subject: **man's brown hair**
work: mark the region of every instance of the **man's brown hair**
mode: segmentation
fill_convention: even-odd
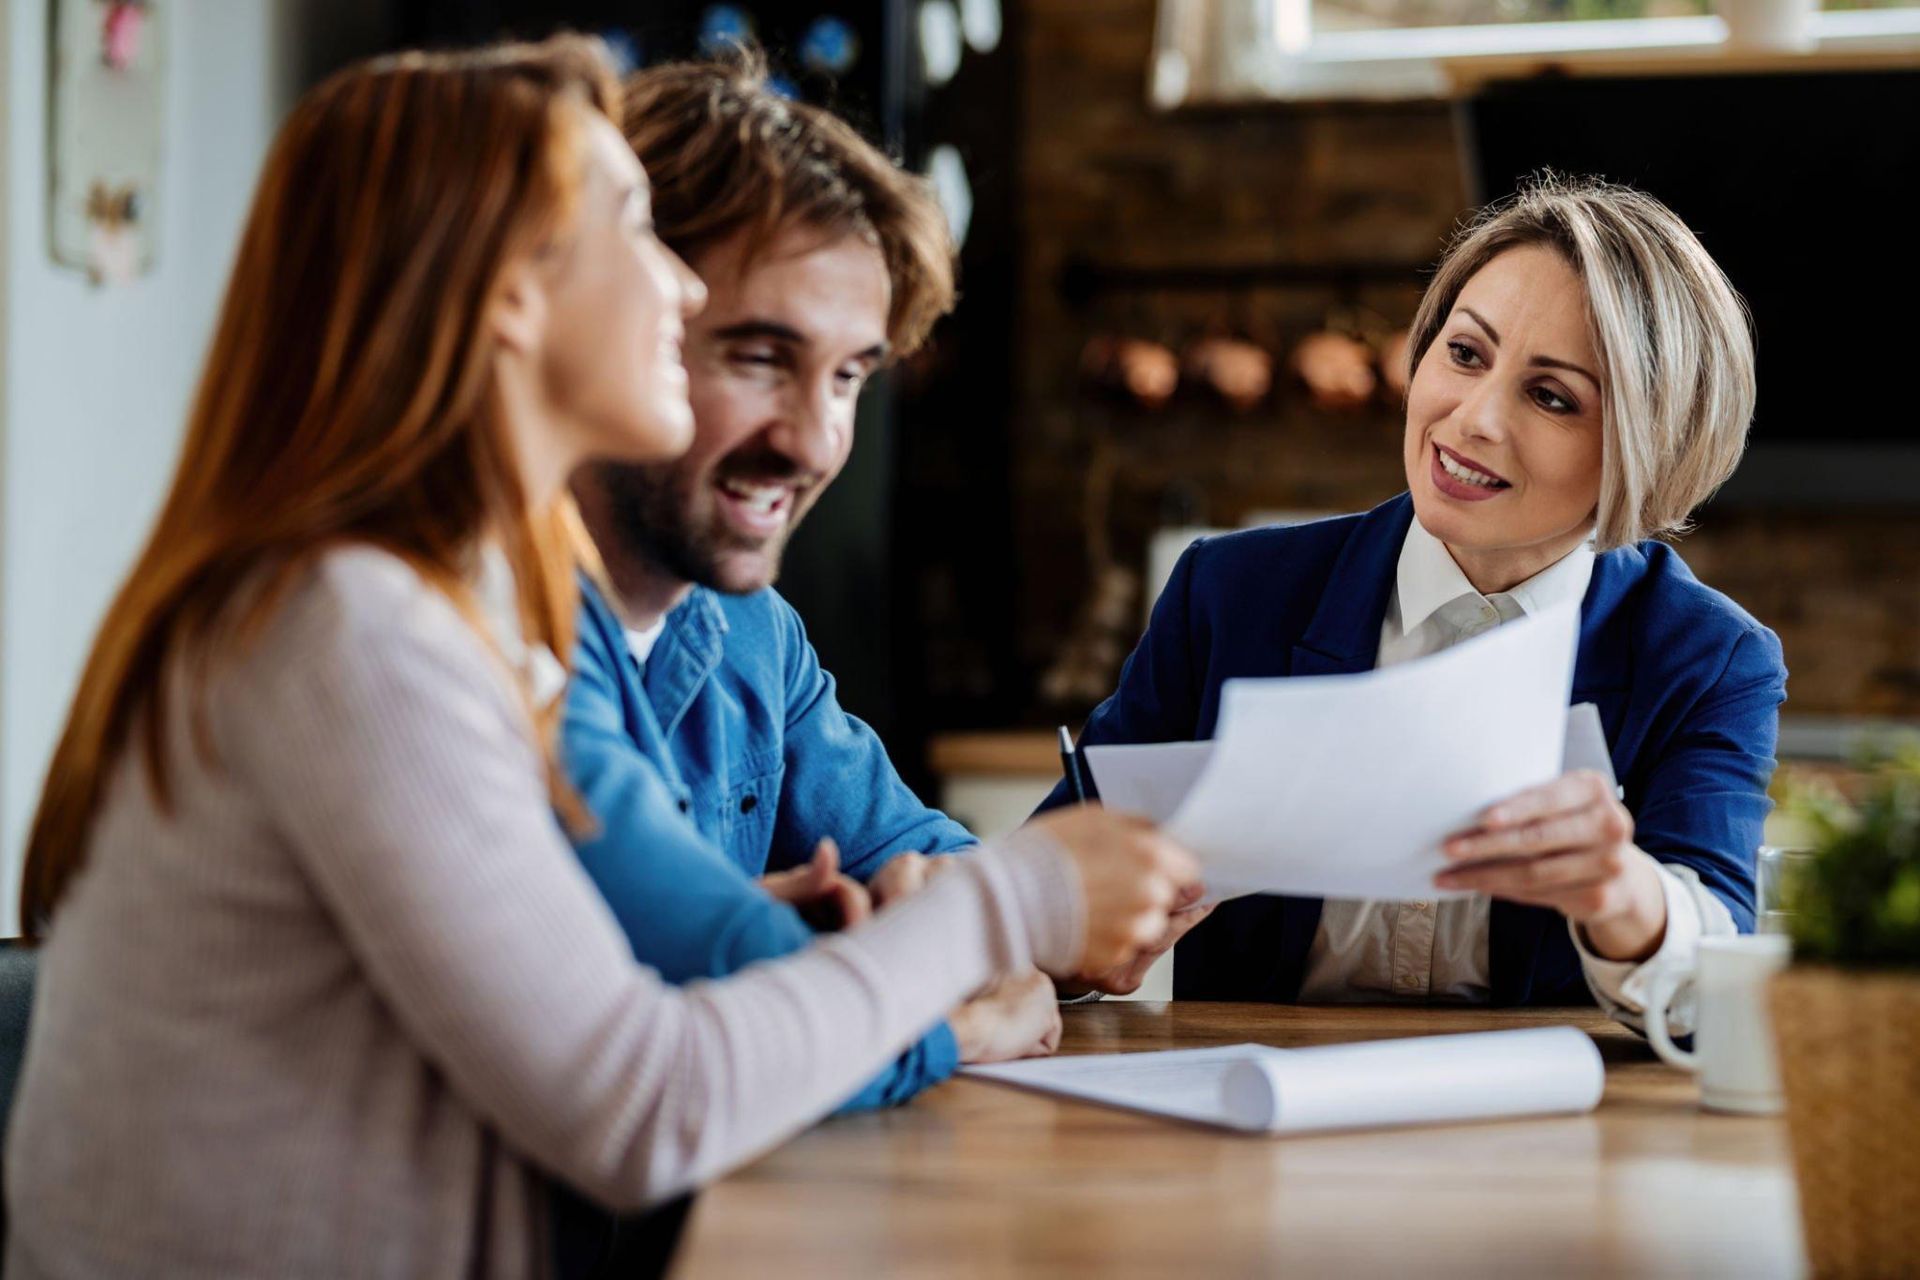
[[[660,238],[686,259],[743,232],[748,236],[744,261],[750,261],[790,227],[809,227],[829,235],[856,234],[880,250],[892,284],[887,336],[896,355],[913,352],[955,301],[954,247],[944,215],[926,181],[903,170],[843,121],[823,108],[786,99],[768,87],[765,60],[758,52],[742,50],[720,60],[669,64],[637,73],[626,81],[622,117],[624,132],[651,180],[654,217]]]

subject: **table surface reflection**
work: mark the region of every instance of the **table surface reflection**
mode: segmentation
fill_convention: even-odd
[[[1591,1009],[1477,1010],[1367,1006],[1309,1007],[1212,1003],[1111,1002],[1066,1008],[1063,1054],[1196,1047],[1252,1041],[1285,1046],[1569,1023],[1593,1035],[1607,1064],[1606,1090],[1598,1111],[1586,1116],[1277,1139],[1219,1133],[963,1079],[943,1084],[904,1109],[829,1120],[710,1189],[698,1202],[674,1272],[681,1279],[896,1275],[909,1277],[1252,1275],[1677,1275],[1780,1276],[1802,1272],[1796,1200],[1783,1121],[1701,1112],[1694,1080],[1658,1061],[1637,1038]]]

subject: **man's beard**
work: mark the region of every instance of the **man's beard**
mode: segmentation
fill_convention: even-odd
[[[722,459],[711,477],[693,477],[674,465],[601,464],[597,474],[606,502],[605,513],[621,551],[643,558],[676,578],[728,594],[746,594],[770,584],[777,578],[789,528],[767,539],[745,539],[725,527],[712,481],[726,475],[778,481],[792,478],[796,470],[786,458],[764,451],[753,455],[732,455]],[[752,552],[762,556],[769,568],[766,580],[747,583],[729,582],[724,576],[724,563],[729,553]],[[798,505],[798,492],[788,499]]]

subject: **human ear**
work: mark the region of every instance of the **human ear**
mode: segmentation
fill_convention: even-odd
[[[524,356],[536,351],[544,340],[550,312],[548,293],[533,263],[522,260],[508,265],[503,271],[487,313],[487,324],[492,336],[505,349]]]

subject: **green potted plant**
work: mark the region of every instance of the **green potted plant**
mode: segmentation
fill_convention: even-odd
[[[1783,885],[1795,955],[1793,966],[1775,979],[1771,1000],[1807,1249],[1816,1276],[1894,1275],[1913,1265],[1920,1214],[1920,749],[1872,760],[1845,790],[1830,784],[1795,787],[1784,807],[1805,834],[1809,853]]]

